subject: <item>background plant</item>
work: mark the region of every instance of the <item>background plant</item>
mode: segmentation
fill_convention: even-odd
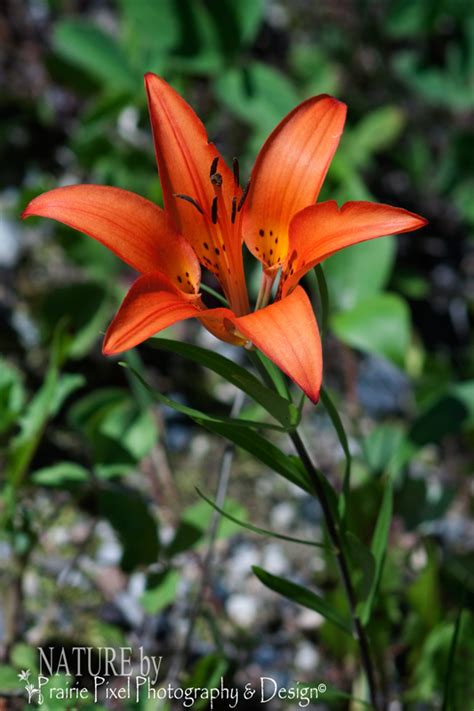
[[[469,668],[458,661],[472,656],[473,545],[471,476],[474,398],[471,322],[473,289],[471,137],[473,25],[468,3],[461,0],[333,4],[193,1],[50,2],[8,2],[0,22],[4,49],[1,65],[1,303],[0,431],[4,480],[2,570],[3,662],[0,682],[4,693],[18,689],[16,670],[36,666],[31,649],[37,644],[118,644],[132,638],[171,657],[180,623],[191,615],[213,509],[195,494],[196,485],[213,501],[223,444],[215,435],[204,436],[181,412],[160,406],[128,371],[99,355],[100,335],[131,278],[104,249],[53,224],[19,225],[19,211],[34,194],[73,181],[115,184],[161,201],[141,82],[144,71],[156,71],[175,83],[197,109],[225,156],[240,156],[247,172],[259,145],[277,121],[301,99],[318,92],[334,93],[349,104],[349,125],[334,162],[323,198],[375,199],[415,210],[431,220],[425,232],[361,245],[329,259],[323,267],[330,293],[325,372],[326,387],[341,412],[353,461],[349,528],[365,548],[370,547],[387,480],[393,481],[394,496],[389,548],[369,627],[387,696],[400,698],[409,710],[424,702],[438,708],[448,694],[450,707],[459,710],[474,696]],[[354,675],[356,654],[352,639],[322,618],[306,622],[295,606],[268,592],[248,572],[252,564],[318,591],[338,614],[345,608],[332,556],[287,541],[270,544],[224,517],[215,549],[214,572],[195,628],[186,669],[194,683],[225,673],[238,684],[252,666],[293,679],[326,680],[336,689],[359,697],[363,691]],[[235,457],[225,511],[256,526],[312,541],[321,540],[321,521],[305,496],[240,450]],[[189,362],[171,350],[142,347],[131,362],[158,391],[182,405],[227,417],[235,392],[207,368],[191,379]],[[347,462],[324,407],[308,411],[308,440],[317,462],[339,491]],[[189,325],[169,335],[206,346],[205,335]],[[460,629],[450,679],[446,675],[456,621]],[[246,415],[261,418],[261,406],[245,403]],[[285,456],[290,451],[277,433],[270,437]],[[267,609],[252,609],[252,601],[264,595]],[[347,700],[326,701],[329,708],[346,708]]]

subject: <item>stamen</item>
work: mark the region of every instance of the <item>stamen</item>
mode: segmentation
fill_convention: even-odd
[[[221,187],[222,183],[222,175],[219,173],[213,173],[210,178],[212,184],[218,187]]]
[[[216,173],[217,168],[219,160],[219,156],[216,156],[213,160],[210,169],[210,179],[212,180],[213,175]]]
[[[235,156],[233,159],[233,168],[234,182],[236,187],[239,187],[240,183],[240,173],[239,162],[238,160]]]
[[[198,202],[193,198],[189,196],[182,194],[173,194],[173,197],[181,199],[188,202],[194,206],[201,214],[205,214],[202,208]]]
[[[213,199],[212,205],[211,212],[212,223],[215,224],[217,223],[217,221],[218,199],[216,195]]]
[[[233,224],[235,223],[237,208],[237,200],[235,196],[232,199],[232,206],[231,219],[231,223]]]
[[[246,186],[239,202],[237,210],[240,212],[243,206],[249,191],[250,185],[250,180],[249,180]]]

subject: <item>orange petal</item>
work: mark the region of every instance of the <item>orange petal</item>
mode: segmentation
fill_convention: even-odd
[[[197,291],[200,283],[200,270],[198,261],[192,247],[172,227],[163,210],[141,196],[119,188],[93,185],[73,185],[52,190],[33,199],[22,214],[24,218],[34,215],[54,219],[90,236],[103,244],[125,262],[143,274],[157,269],[167,274],[185,291]]]
[[[322,378],[322,350],[319,332],[312,306],[306,293],[301,287],[297,287],[291,295],[282,300],[246,316],[231,319],[236,329],[265,354],[302,389],[313,402],[318,402]]]
[[[381,236],[416,230],[424,226],[428,222],[420,216],[402,209],[386,205],[361,201],[347,202],[340,209],[335,201],[329,201],[305,208],[295,216],[290,225],[289,259],[282,275],[281,292],[283,296],[293,288],[307,271],[337,251],[354,244]]]
[[[229,170],[216,148],[209,140],[204,126],[191,107],[171,86],[158,76],[148,73],[145,80],[156,154],[166,210],[171,216],[177,228],[191,243],[201,263],[217,277],[233,307],[243,314],[249,309],[243,270],[241,236],[237,223],[232,222],[233,202],[237,205],[242,192],[239,186],[235,184],[233,172]],[[211,182],[210,175],[211,166],[220,176],[218,184]],[[184,196],[189,199],[177,199],[176,195]],[[211,207],[216,197],[216,209]]]
[[[259,153],[252,172],[249,192],[243,210],[243,235],[249,250],[269,268],[278,266],[286,260],[288,249],[288,230],[291,219],[296,213],[316,200],[342,133],[345,120],[346,106],[330,96],[322,95],[307,100],[294,109],[274,130]]]
[[[182,320],[197,316],[200,312],[199,302],[196,296],[185,294],[174,286],[172,282],[160,273],[154,272],[140,277],[134,282],[106,333],[103,345],[103,351],[104,355],[110,355],[130,349],[162,330]]]
[[[205,328],[217,338],[232,345],[243,346],[247,343],[247,339],[235,333],[234,323],[235,315],[232,311],[226,308],[204,309],[197,317]]]
[[[147,73],[145,77],[149,108],[156,154],[164,199],[165,208],[172,216],[178,229],[190,239],[199,256],[208,256],[202,249],[203,243],[214,229],[211,218],[211,209],[215,191],[210,179],[210,169],[215,159],[219,158],[217,171],[222,177],[222,194],[228,210],[231,210],[232,198],[235,194],[233,174],[228,168],[214,145],[210,143],[204,126],[189,104],[166,82],[155,74]],[[197,201],[205,214],[204,218],[190,202],[173,197],[178,194],[187,196]]]

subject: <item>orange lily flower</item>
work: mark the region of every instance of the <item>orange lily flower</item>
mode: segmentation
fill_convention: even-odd
[[[258,347],[316,403],[322,378],[322,353],[319,333],[311,302],[298,282],[306,272],[334,252],[353,244],[380,236],[420,229],[426,222],[422,217],[399,208],[366,202],[349,202],[339,208],[334,201],[315,203],[343,130],[346,108],[340,101],[325,95],[309,98],[293,110],[274,130],[259,153],[246,190],[241,190],[237,160],[230,170],[208,137],[202,123],[185,100],[160,77],[148,73],[145,78],[158,167],[164,198],[164,209],[133,193],[117,188],[92,185],[77,185],[54,189],[31,200],[22,217],[37,215],[55,219],[98,240],[141,274],[129,291],[105,335],[103,351],[107,356],[132,348],[163,329],[183,319],[195,317],[213,334],[232,344]],[[251,312],[245,280],[242,242],[263,265],[262,284],[255,310]],[[213,273],[221,286],[230,307],[207,308],[200,295],[201,265]],[[272,286],[281,269],[280,285],[272,304]]]

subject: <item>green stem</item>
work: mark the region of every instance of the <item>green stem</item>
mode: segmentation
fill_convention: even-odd
[[[270,301],[273,284],[275,279],[276,273],[270,275],[263,271],[262,274],[262,279],[259,292],[256,303],[255,310],[256,311],[263,308],[268,305],[269,301]]]
[[[319,264],[314,267],[314,272],[316,276],[320,300],[321,312],[321,322],[320,326],[322,335],[324,335],[327,330],[329,314],[329,294],[327,284],[322,266]]]
[[[226,298],[220,294],[215,290],[211,287],[201,282],[200,289],[208,293],[221,302],[224,306],[229,307],[229,304]]]
[[[328,533],[335,550],[336,557],[342,580],[350,608],[354,635],[357,640],[360,650],[362,663],[367,679],[371,702],[376,711],[380,708],[378,704],[374,667],[368,639],[364,628],[357,612],[357,601],[350,574],[349,565],[345,555],[343,544],[338,525],[333,513],[323,485],[322,485],[316,469],[298,431],[294,429],[290,436],[297,452],[311,480],[316,495],[321,505]]]

